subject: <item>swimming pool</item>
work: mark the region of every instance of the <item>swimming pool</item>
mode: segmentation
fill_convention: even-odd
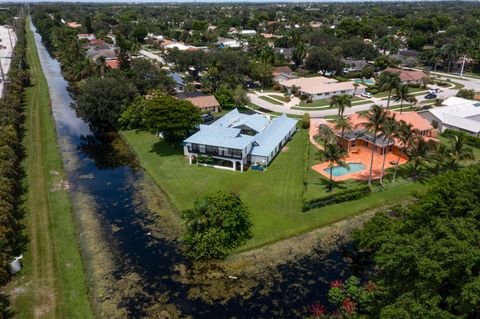
[[[360,163],[348,163],[349,167],[349,169],[339,166],[334,166],[332,169],[332,175],[336,177],[345,175],[361,171],[365,169],[366,167],[364,164]],[[323,170],[328,174],[330,174],[330,168],[327,168]]]
[[[375,80],[371,79],[361,79],[357,78],[352,80],[355,81],[353,82],[360,84],[373,85],[375,84]]]

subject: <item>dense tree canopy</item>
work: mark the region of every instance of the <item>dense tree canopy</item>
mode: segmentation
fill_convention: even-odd
[[[104,78],[89,78],[79,89],[77,97],[77,102],[73,105],[79,116],[86,120],[97,128],[104,129],[109,129],[116,128],[118,119],[127,105],[131,102],[137,92],[136,88],[128,79],[121,77],[114,77],[110,75]]]
[[[372,313],[382,318],[477,318],[480,314],[480,208],[478,204],[480,200],[480,165],[460,171],[447,173],[434,179],[426,193],[413,205],[406,209],[399,208],[393,211],[377,214],[355,237],[360,248],[372,250],[378,271],[376,279],[381,292],[377,295],[378,306]]]
[[[223,192],[216,192],[196,201],[193,208],[183,212],[182,217],[186,223],[186,233],[184,237],[184,241],[188,248],[188,252],[189,256],[195,259],[211,259],[224,258],[229,252],[245,243],[248,239],[252,237],[251,230],[252,224],[249,218],[248,209],[242,202],[238,194]]]
[[[178,142],[183,140],[189,132],[193,131],[197,125],[201,122],[200,113],[199,109],[190,102],[186,100],[182,100],[167,96],[158,96],[146,101],[143,113],[145,127],[154,133],[161,133],[166,140],[174,142]]]

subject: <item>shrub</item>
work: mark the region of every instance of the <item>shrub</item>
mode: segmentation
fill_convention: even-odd
[[[480,148],[480,138],[472,136],[464,132],[457,131],[449,129],[446,129],[441,135],[447,138],[452,138],[455,136],[464,136],[466,140],[465,141],[466,144],[473,147],[478,148]]]
[[[313,199],[309,201],[304,202],[302,209],[305,212],[311,209],[316,208],[327,206],[332,204],[355,200],[362,198],[366,196],[371,193],[371,188],[367,185],[363,185],[357,187],[339,191],[319,198]]]
[[[199,155],[197,159],[197,163],[202,164],[212,165],[214,164],[214,160],[213,157],[204,155]]]
[[[300,96],[300,100],[305,101],[310,97],[306,94],[301,94]]]
[[[468,99],[472,99],[472,101],[475,97],[475,91],[470,89],[460,89],[456,95],[458,97]]]
[[[310,116],[308,112],[304,113],[303,115],[301,124],[303,129],[309,129],[310,127]]]

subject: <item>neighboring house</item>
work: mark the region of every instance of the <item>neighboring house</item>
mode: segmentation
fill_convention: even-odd
[[[345,73],[354,72],[358,72],[362,71],[365,67],[369,65],[366,61],[362,60],[358,60],[342,59],[342,61],[345,65],[344,71]]]
[[[67,23],[66,23],[68,27],[78,29],[76,28],[80,28],[83,26],[79,23],[75,22],[69,22]]]
[[[387,68],[382,72],[385,72],[398,73],[400,77],[401,82],[404,84],[421,84],[422,78],[424,78],[426,75],[423,71],[411,70],[392,68]]]
[[[106,65],[108,65],[111,69],[115,69],[119,68],[119,63],[118,59],[113,59],[115,60],[107,60],[105,61]]]
[[[177,73],[169,73],[168,76],[169,76],[175,81],[176,87],[176,91],[179,92],[183,92],[184,89],[186,84],[181,75]]]
[[[78,34],[77,36],[79,40],[86,40],[91,41],[96,39],[96,36],[93,34]]]
[[[316,77],[300,78],[293,79],[280,82],[279,84],[290,92],[294,86],[297,87],[300,93],[308,95],[313,100],[325,99],[337,95],[347,94],[348,95],[360,94],[365,92],[366,86],[359,83],[357,87],[353,81],[339,82],[337,80],[321,76]]]
[[[268,39],[275,39],[282,38],[283,36],[271,34],[272,33],[262,33],[260,34],[263,38]]]
[[[175,96],[179,99],[184,99],[189,101],[203,112],[220,112],[220,105],[215,96],[211,95],[206,95],[201,92],[189,92],[187,93],[180,93]]]
[[[297,78],[297,77],[290,68],[291,67],[285,66],[281,66],[279,67],[275,67],[272,72],[273,81],[278,83]]]
[[[236,108],[216,121],[209,125],[199,125],[199,131],[183,141],[184,153],[188,158],[190,164],[196,162],[200,156],[209,156],[213,158],[215,167],[224,169],[244,171],[245,166],[251,164],[260,164],[267,166],[289,140],[296,130],[297,120],[288,117],[284,114],[271,120],[266,116],[256,113],[252,115],[240,113]]]
[[[438,126],[439,131],[443,132],[447,129],[450,129],[465,132],[473,136],[480,137],[480,102],[456,97],[451,97],[442,102],[443,107],[436,107],[420,113],[423,118]]]
[[[104,56],[106,60],[116,59],[116,52],[114,46],[100,39],[94,39],[89,41],[90,42],[82,45],[82,47],[87,50],[86,51],[86,55],[92,59],[97,60],[100,56]]]
[[[216,45],[220,48],[239,48],[243,46],[243,44],[241,41],[233,39],[219,37],[216,43]]]
[[[340,131],[335,131],[338,142],[341,146],[349,151],[356,148],[361,147],[371,150],[374,139],[374,135],[365,128],[365,124],[367,120],[363,115],[356,113],[349,116],[348,118],[353,129],[351,132],[344,132],[343,137]],[[427,140],[435,140],[438,132],[431,124],[416,112],[406,112],[402,113],[393,111],[387,111],[389,116],[395,116],[395,121],[403,121],[411,125],[414,130],[418,131],[421,136]],[[379,133],[375,142],[375,150],[377,153],[382,155],[391,152],[396,155],[400,155],[406,158],[406,156],[401,150],[401,144],[396,140],[389,141],[380,135]]]
[[[277,47],[273,49],[273,50],[275,54],[278,54],[282,56],[287,60],[291,60],[291,59],[293,55],[293,49],[291,48],[285,48]]]

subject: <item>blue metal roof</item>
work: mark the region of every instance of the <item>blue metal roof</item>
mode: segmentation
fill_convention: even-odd
[[[212,124],[213,126],[228,127],[236,128],[242,126],[246,126],[253,130],[257,132],[261,132],[270,122],[268,118],[264,116],[259,114],[255,114],[251,115],[240,113],[236,108],[231,111],[213,123]]]
[[[178,84],[183,84],[185,83],[183,79],[179,73],[173,72],[175,73],[168,73],[168,77],[169,76]]]
[[[297,120],[287,117],[284,113],[280,116],[272,120],[269,126],[267,127],[260,133],[255,136],[255,143],[253,148],[251,152],[251,155],[268,157],[273,151],[288,134],[297,124]]]
[[[241,129],[227,127],[223,127],[208,125],[200,125],[200,130],[196,133],[184,140],[184,143],[200,144],[221,147],[243,150],[245,148],[253,142],[254,137],[246,135],[240,134]]]

